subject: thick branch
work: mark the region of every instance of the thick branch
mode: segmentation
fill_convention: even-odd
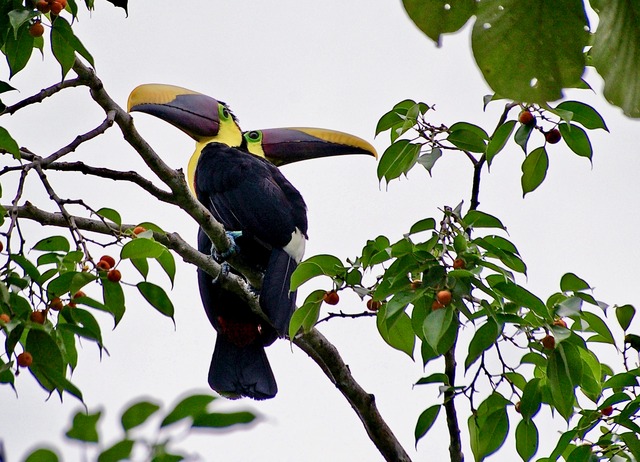
[[[297,337],[292,341],[313,359],[321,368],[325,374],[345,397],[361,420],[369,437],[387,461],[401,462],[412,461],[380,414],[376,406],[374,395],[368,393],[354,380],[348,367],[341,358],[337,349],[316,329],[312,329],[309,333]]]

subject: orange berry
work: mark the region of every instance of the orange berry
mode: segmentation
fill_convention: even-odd
[[[10,316],[8,314],[4,313],[0,314],[0,321],[4,322],[5,323],[9,323],[11,320]]]
[[[555,128],[545,133],[545,138],[547,142],[551,144],[555,144],[559,142],[560,141],[562,137],[560,131]]]
[[[433,311],[445,308],[445,306],[437,300],[434,300],[432,304],[431,308]]]
[[[62,5],[63,9],[66,8],[67,4],[67,0],[55,0],[58,2]]]
[[[411,282],[411,289],[415,290],[419,289],[422,285],[422,281],[417,279],[416,279]]]
[[[452,299],[452,295],[450,291],[448,290],[441,290],[436,294],[436,298],[438,302],[445,306],[449,304],[450,303]]]
[[[555,348],[555,338],[551,335],[546,335],[541,341],[541,342],[545,349],[551,350]]]
[[[100,260],[96,265],[96,266],[98,270],[107,271],[111,269],[112,267],[108,262],[104,260]]]
[[[528,110],[523,110],[519,115],[518,121],[522,124],[528,126],[535,125],[536,119],[534,115]]]
[[[111,269],[107,274],[107,279],[110,281],[115,282],[119,282],[121,279],[121,272],[117,269]]]
[[[28,352],[21,352],[17,357],[17,362],[20,367],[30,367],[33,361],[32,355]]]
[[[521,401],[519,401],[515,404],[514,408],[515,407],[516,412],[520,413],[521,411]]]
[[[325,292],[324,296],[323,297],[324,302],[330,305],[337,305],[339,302],[339,296],[337,292],[338,291],[333,290],[331,291]]]
[[[81,291],[77,291],[73,296],[74,299],[84,297],[86,297],[86,295],[83,291],[79,290]]]
[[[56,311],[60,311],[63,307],[63,304],[60,298],[59,297],[55,297],[50,301],[49,306],[52,310]]]
[[[116,263],[115,259],[112,257],[108,255],[103,255],[100,259],[100,261],[104,261],[108,263],[110,267],[111,268],[115,267]]]
[[[57,0],[54,0],[54,1],[50,3],[51,13],[53,15],[59,15],[64,8],[61,2]]]
[[[30,35],[35,38],[40,37],[43,35],[45,30],[44,27],[40,21],[37,21],[30,25],[29,30],[28,30]]]
[[[567,324],[563,319],[559,318],[559,319],[554,320],[553,325],[562,327],[567,328]]]
[[[381,306],[381,302],[379,301],[377,301],[372,298],[368,300],[366,304],[368,310],[375,312],[379,310]]]
[[[50,12],[51,8],[49,4],[50,3],[45,0],[41,0],[36,3],[36,7],[41,13],[46,14]]]
[[[464,259],[460,258],[456,258],[453,263],[453,268],[456,269],[465,269],[466,267],[466,263]]]
[[[45,311],[35,311],[30,314],[30,320],[35,323],[40,324],[44,324],[46,320],[46,315]]]
[[[613,408],[611,405],[604,408],[600,411],[603,416],[611,416],[613,412]]]
[[[145,228],[141,226],[136,226],[132,231],[134,235],[138,235],[146,231],[146,228]]]

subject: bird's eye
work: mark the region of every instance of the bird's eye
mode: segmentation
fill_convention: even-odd
[[[248,139],[255,141],[259,140],[260,138],[260,132],[256,131],[249,131],[247,135]]]
[[[231,116],[231,114],[229,110],[224,104],[220,104],[219,109],[219,114],[221,118],[226,120],[230,118]]]

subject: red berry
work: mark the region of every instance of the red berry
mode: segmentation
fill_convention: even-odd
[[[96,266],[98,270],[107,271],[111,269],[113,267],[108,262],[104,260],[100,260],[96,265]]]
[[[339,296],[337,292],[338,291],[333,290],[325,293],[323,297],[324,302],[330,305],[337,305],[339,301]]]
[[[560,131],[555,128],[545,133],[545,138],[547,142],[551,144],[555,144],[559,142],[560,141],[562,137]]]
[[[32,355],[28,352],[21,352],[17,357],[17,362],[20,367],[30,367],[33,361]]]
[[[59,15],[64,8],[61,2],[57,0],[54,1],[50,3],[51,13],[53,15]]]
[[[613,412],[613,408],[611,405],[604,408],[600,411],[603,416],[611,416]]]
[[[111,268],[115,267],[116,263],[115,259],[112,257],[108,255],[105,255],[100,258],[100,261],[104,261],[109,264],[110,268]]]
[[[452,299],[452,295],[450,291],[448,290],[441,290],[436,294],[436,298],[438,302],[445,306],[449,304],[450,303]]]
[[[80,290],[81,291],[77,291],[73,296],[74,299],[84,297],[87,295],[82,291]]]
[[[50,301],[49,306],[52,310],[56,311],[60,311],[63,307],[63,304],[60,298],[59,297],[55,297]]]
[[[146,231],[146,228],[145,228],[141,226],[136,226],[132,231],[134,235],[138,235]]]
[[[562,327],[567,328],[567,324],[563,319],[559,318],[560,319],[556,319],[553,323],[553,325]]]
[[[545,349],[551,350],[555,348],[555,338],[550,335],[546,335],[541,341],[541,342]]]
[[[375,312],[376,312],[380,309],[381,305],[381,301],[377,301],[372,298],[368,300],[366,304],[368,310]]]
[[[4,249],[4,246],[2,242],[0,242],[0,251],[1,253]]]
[[[35,311],[30,314],[30,320],[35,323],[40,324],[44,324],[46,320],[46,315],[45,311]]]
[[[431,307],[432,311],[433,311],[445,308],[445,306],[437,300],[434,300]]]
[[[44,27],[40,21],[35,21],[29,28],[29,33],[31,36],[35,38],[40,37],[43,35],[45,30]]]
[[[518,119],[521,124],[529,126],[535,125],[536,121],[536,119],[534,115],[528,110],[523,110],[519,115]]]
[[[417,279],[411,282],[411,289],[415,290],[419,289],[422,285],[422,281]]]
[[[465,269],[466,267],[466,262],[461,258],[456,258],[453,263],[453,268],[456,269]]]
[[[0,314],[0,321],[4,322],[5,323],[9,323],[11,320],[10,316],[8,314],[4,313]]]
[[[121,279],[121,272],[117,269],[111,269],[107,274],[107,279],[110,281],[115,282],[119,282]]]
[[[60,3],[62,5],[63,9],[66,8],[67,4],[67,0],[54,0]]]
[[[521,411],[521,401],[519,401],[515,404],[515,408],[516,412],[520,413]]]
[[[51,8],[49,4],[46,0],[41,0],[36,3],[36,7],[41,13],[46,14],[50,12]]]

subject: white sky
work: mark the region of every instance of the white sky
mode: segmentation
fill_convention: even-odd
[[[489,93],[470,56],[468,31],[446,39],[439,50],[407,19],[400,2],[366,1],[196,1],[185,3],[157,0],[153,2],[131,1],[129,16],[101,1],[91,18],[84,12],[74,30],[96,59],[97,71],[110,95],[124,106],[129,92],[138,84],[154,82],[175,84],[206,93],[230,104],[245,130],[281,126],[316,126],[346,131],[372,141],[381,154],[388,144],[386,135],[372,140],[377,119],[397,102],[408,97],[437,105],[431,119],[436,124],[466,120],[492,130],[503,105],[496,103],[483,113],[482,97]],[[597,288],[596,297],[612,304],[637,303],[635,268],[640,252],[635,244],[638,225],[636,201],[640,191],[636,124],[593,94],[583,92],[576,95],[602,112],[612,133],[590,133],[595,152],[593,167],[561,146],[550,147],[550,170],[542,187],[522,200],[520,185],[521,149],[512,143],[496,158],[490,174],[484,174],[480,209],[501,217],[529,268],[527,288],[544,299],[558,289],[561,275],[573,271]],[[102,427],[105,445],[113,443],[123,405],[142,396],[163,400],[166,407],[187,392],[208,391],[206,378],[215,337],[200,305],[194,269],[181,264],[172,297],[176,308],[176,329],[133,293],[129,296],[127,313],[117,331],[109,331],[109,318],[102,318],[104,340],[110,354],[98,362],[97,347],[84,341],[79,366],[72,379],[84,392],[88,408],[108,407]],[[309,208],[310,236],[306,256],[329,252],[344,258],[356,255],[367,239],[383,234],[397,240],[417,219],[439,215],[438,208],[470,199],[471,167],[461,154],[448,154],[436,164],[433,179],[419,167],[405,180],[393,182],[387,190],[377,182],[373,160],[363,157],[318,160],[284,167],[283,172],[304,196]],[[252,409],[263,417],[253,428],[215,434],[201,432],[179,445],[209,461],[286,460],[325,461],[382,460],[350,406],[306,355],[282,340],[267,350],[280,389],[277,398],[263,402],[242,401],[217,403],[219,409]],[[414,450],[413,431],[418,414],[438,400],[435,386],[411,388],[420,377],[441,371],[442,363],[434,360],[423,373],[421,364],[386,346],[377,333],[373,319],[324,322],[320,330],[337,346],[355,377],[367,391],[375,394],[380,411],[414,460],[448,460],[448,442],[443,412],[429,435]],[[54,395],[49,401],[27,372],[17,378],[18,400],[9,386],[0,388],[0,432],[10,461],[19,460],[36,445],[49,442],[59,448],[70,417],[81,405],[68,395],[62,404]],[[100,123],[104,116],[80,88],[0,120],[23,146],[45,156]],[[127,222],[152,221],[195,242],[196,226],[178,212],[156,204],[131,188],[78,176],[72,181],[51,175],[62,196],[81,197],[93,205],[118,208]],[[148,115],[135,115],[137,127],[171,166],[184,167],[194,143],[179,131]],[[69,158],[141,171],[145,168],[114,129]],[[22,93],[7,94],[5,104],[20,99],[56,82],[60,75],[47,46],[45,64],[37,56],[12,82]],[[543,411],[537,421],[545,425],[546,455],[563,423],[545,424],[549,414]],[[357,297],[344,297],[338,309],[355,312],[364,308]],[[467,459],[472,457],[466,436],[466,407],[460,399],[459,412]],[[512,441],[492,460],[517,460]],[[65,445],[66,460],[78,460],[82,451],[79,445]],[[123,266],[124,281],[139,282],[135,270]],[[600,78],[590,73],[588,81],[599,89]],[[5,185],[3,203],[11,198]],[[34,243],[42,231],[34,228]]]

